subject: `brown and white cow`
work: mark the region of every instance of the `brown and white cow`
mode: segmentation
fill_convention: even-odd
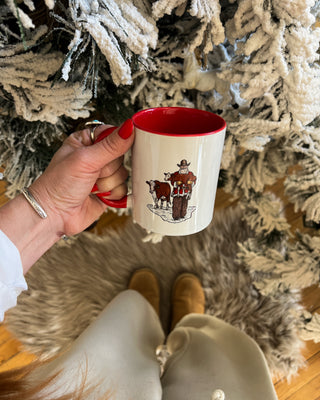
[[[166,202],[166,209],[170,208],[169,207],[169,204],[171,204],[170,200],[171,188],[169,183],[165,182],[161,182],[157,180],[151,180],[146,182],[149,186],[149,191],[153,197],[154,203],[155,208],[159,208],[159,201],[160,199],[161,205],[160,203],[160,208],[163,208],[163,204],[165,200]]]

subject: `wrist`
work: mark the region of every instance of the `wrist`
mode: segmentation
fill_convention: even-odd
[[[33,183],[29,188],[29,190],[35,199],[41,207],[46,213],[46,219],[48,223],[51,228],[52,232],[55,232],[55,235],[60,238],[64,235],[64,225],[63,220],[59,213],[57,212],[49,193],[48,192],[45,187],[41,182],[41,177]]]
[[[25,198],[38,215],[43,219],[45,219],[47,218],[47,214],[41,206],[34,197],[28,188],[23,188],[21,192],[24,196]]]
[[[54,220],[48,213],[48,218],[44,219],[40,217],[28,202],[24,196],[21,194],[6,204],[0,209],[0,228],[15,245],[19,251],[21,258],[24,273],[55,243],[60,239]]]

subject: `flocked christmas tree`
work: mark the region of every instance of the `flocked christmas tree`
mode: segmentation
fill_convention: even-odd
[[[320,224],[320,88],[319,49],[320,30],[317,26],[320,2],[313,0],[111,0],[7,0],[0,8],[0,164],[5,166],[4,175],[9,182],[8,195],[13,196],[24,186],[28,186],[43,170],[66,133],[90,117],[101,117],[110,123],[118,124],[139,109],[158,106],[180,106],[201,108],[221,114],[227,122],[227,134],[222,164],[226,190],[239,200],[244,216],[254,233],[251,239],[240,245],[239,258],[248,266],[260,291],[276,296],[280,292],[299,289],[320,282],[320,239],[315,230],[314,236],[297,234],[293,238],[289,225],[281,212],[282,202],[264,189],[284,177],[284,191],[297,209],[304,211],[307,221]],[[301,318],[302,334],[320,340],[320,317],[303,314]]]

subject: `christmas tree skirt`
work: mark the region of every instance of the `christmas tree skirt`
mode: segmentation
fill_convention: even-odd
[[[206,312],[221,318],[244,331],[257,341],[265,355],[273,375],[288,377],[297,372],[303,361],[300,351],[302,344],[297,332],[300,321],[298,316],[301,311],[297,294],[288,293],[269,296],[264,296],[255,289],[252,278],[243,265],[237,261],[238,242],[242,242],[249,237],[250,231],[242,220],[240,210],[236,208],[217,212],[211,225],[205,230],[197,234],[183,237],[166,237],[159,243],[142,242],[147,233],[138,226],[130,222],[121,232],[108,232],[101,237],[90,233],[84,233],[66,242],[58,243],[31,269],[27,276],[29,290],[20,295],[17,306],[6,315],[9,327],[30,351],[45,357],[55,355],[78,336],[116,294],[125,289],[133,271],[142,267],[149,267],[155,271],[161,282],[161,317],[165,331],[169,325],[170,311],[170,291],[174,280],[180,272],[191,271],[199,276],[205,289],[206,301]]]

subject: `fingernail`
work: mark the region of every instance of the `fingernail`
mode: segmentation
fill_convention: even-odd
[[[118,132],[119,136],[123,139],[127,139],[132,135],[133,131],[133,123],[131,119],[127,119],[121,126]]]
[[[99,190],[97,184],[94,184],[93,188],[92,188],[91,192],[95,192]]]
[[[109,192],[105,192],[97,193],[97,196],[101,197],[105,197],[110,195],[111,193],[111,191],[107,191]]]
[[[119,200],[110,200],[104,199],[104,203],[111,207],[118,208],[127,208],[127,196],[125,196],[125,197]]]
[[[113,127],[108,128],[100,133],[98,137],[96,138],[95,143],[97,143],[101,141],[111,134],[117,127],[113,126]]]

